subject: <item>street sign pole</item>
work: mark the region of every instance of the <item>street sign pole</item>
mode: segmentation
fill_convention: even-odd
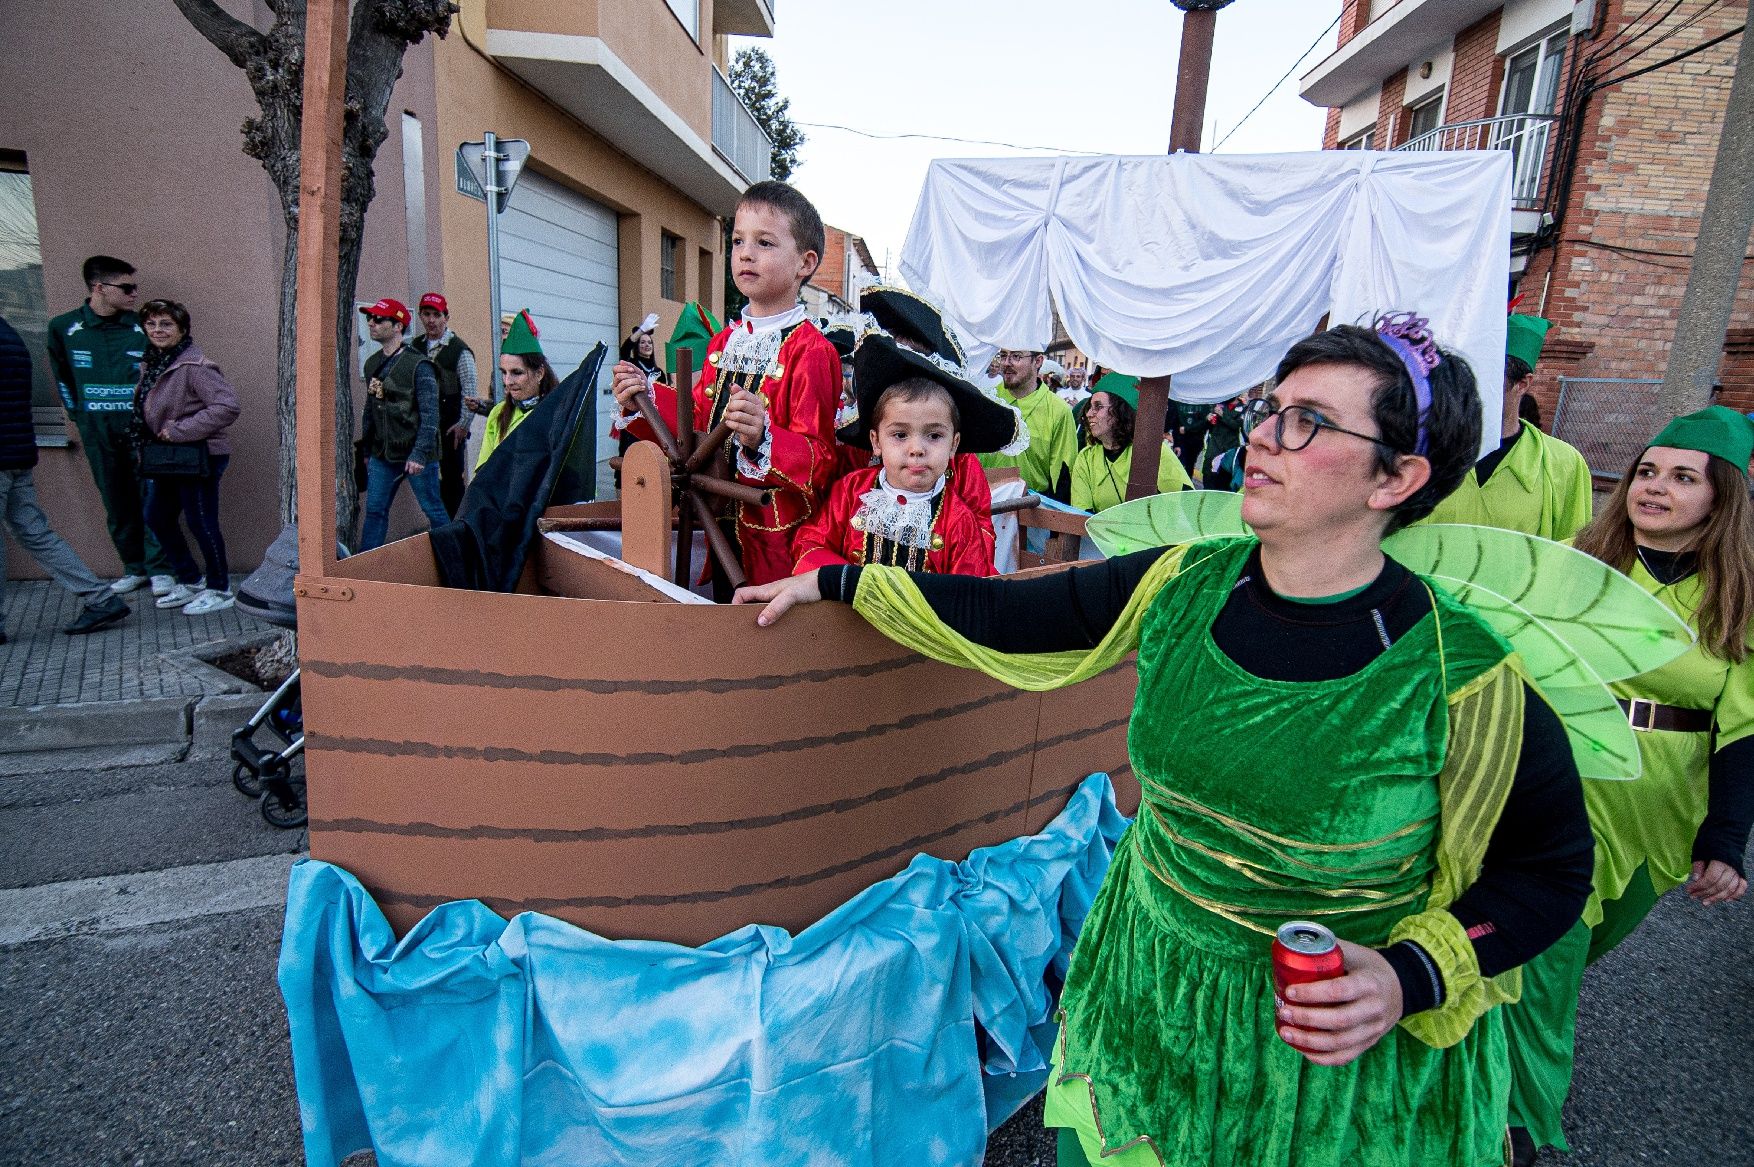
[[[501,203],[500,155],[497,135],[490,130],[484,134],[483,168],[482,173],[487,222],[488,274],[490,309],[490,328],[487,334],[490,339],[490,400],[497,404],[503,397],[498,355],[500,348],[499,335],[501,315],[499,273],[499,235],[498,220]]]

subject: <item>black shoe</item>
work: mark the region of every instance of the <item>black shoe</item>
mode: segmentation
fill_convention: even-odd
[[[1538,1150],[1527,1129],[1511,1126],[1508,1131],[1511,1150],[1511,1167],[1533,1167],[1537,1158]]]
[[[88,634],[120,621],[131,613],[131,608],[120,596],[113,595],[87,605],[75,621],[62,630],[69,635]]]

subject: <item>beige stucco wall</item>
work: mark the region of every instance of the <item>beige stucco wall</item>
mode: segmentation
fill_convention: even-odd
[[[619,213],[619,315],[623,332],[649,312],[660,313],[660,337],[666,336],[679,317],[685,300],[666,301],[660,298],[660,235],[664,230],[683,238],[684,270],[678,275],[679,292],[686,300],[698,296],[703,248],[717,272],[723,259],[719,220],[673,187],[634,162],[481,52],[469,27],[455,31],[436,51],[439,138],[447,152],[463,140],[479,140],[485,130],[531,142],[530,167]],[[449,180],[438,194],[449,299],[455,321],[482,321],[488,316],[485,215],[481,204],[458,194]],[[620,7],[658,10],[686,40],[661,0],[644,0]],[[722,281],[712,278],[714,312],[722,312]]]
[[[257,109],[244,75],[196,33],[170,1],[61,0],[57,5],[10,5],[6,19],[5,68],[0,68],[0,148],[25,151],[32,177],[51,313],[78,306],[84,295],[78,267],[89,253],[115,254],[138,266],[143,298],[168,295],[189,305],[197,341],[238,389],[244,412],[231,431],[235,451],[221,489],[222,520],[233,571],[251,570],[278,531],[275,343],[283,229],[277,197],[259,164],[241,153],[240,124]],[[410,50],[389,111],[390,135],[380,152],[360,281],[360,296],[409,298],[400,124],[402,110],[413,111],[425,127],[429,206],[448,167],[439,169],[430,44]],[[50,520],[101,575],[121,570],[104,528],[103,511],[81,450],[44,449],[35,479]],[[429,209],[427,246],[434,275],[443,272],[438,215]],[[40,575],[28,557],[9,547],[7,571],[15,579]],[[267,25],[264,5],[225,0],[233,15]],[[404,530],[418,526],[405,499],[396,524]]]
[[[704,140],[711,141],[711,75],[701,64],[712,60],[712,0],[700,0],[700,37],[693,40],[664,0],[468,0],[463,6],[465,19],[471,19],[471,9],[484,9],[487,28],[599,38]]]

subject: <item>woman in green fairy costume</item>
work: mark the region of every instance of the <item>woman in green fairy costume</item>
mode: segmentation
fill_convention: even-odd
[[[1507,1016],[1513,1067],[1512,1117],[1519,1164],[1531,1163],[1539,1145],[1566,1146],[1559,1120],[1571,1079],[1574,1022],[1583,968],[1632,933],[1662,894],[1690,880],[1688,894],[1706,906],[1741,899],[1747,888],[1744,857],[1754,813],[1754,660],[1749,651],[1750,618],[1754,616],[1754,509],[1749,505],[1747,467],[1754,452],[1754,427],[1739,413],[1718,405],[1673,420],[1634,461],[1597,519],[1576,536],[1574,546],[1627,574],[1687,623],[1698,639],[1689,651],[1659,668],[1613,686],[1637,737],[1644,773],[1634,782],[1591,782],[1585,798],[1598,841],[1593,896],[1581,922],[1531,967],[1524,998]]]
[[[1144,796],[1083,930],[1068,972],[1046,1120],[1061,1129],[1061,1163],[1355,1167],[1498,1167],[1504,1152],[1508,1066],[1496,1004],[1515,994],[1514,970],[1572,927],[1588,894],[1591,845],[1576,768],[1558,719],[1524,681],[1506,644],[1459,601],[1382,553],[1383,535],[1425,515],[1471,466],[1479,446],[1480,403],[1466,362],[1437,348],[1420,320],[1397,316],[1368,329],[1345,325],[1293,345],[1249,437],[1243,515],[1258,537],[1203,540],[1028,580],[926,579],[884,568],[830,568],[740,593],[740,602],[765,602],[764,625],[796,603],[840,598],[906,646],[1034,689],[1087,679],[1137,650],[1139,682],[1129,753]],[[1341,937],[1346,974],[1273,997],[1268,949],[1276,925],[1295,918],[1321,919]],[[1203,716],[1185,717],[1187,694],[1198,694]]]

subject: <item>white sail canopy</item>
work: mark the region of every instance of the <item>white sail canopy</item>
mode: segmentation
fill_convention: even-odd
[[[994,349],[1052,335],[1051,303],[1077,347],[1102,366],[1141,376],[1173,375],[1172,395],[1191,402],[1223,401],[1270,376],[1284,351],[1328,314],[1332,323],[1367,323],[1380,311],[1412,310],[1429,318],[1440,344],[1465,354],[1481,382],[1493,447],[1503,363],[1511,217],[1511,157],[1504,151],[1402,153],[1327,151],[1281,155],[939,160],[929,170],[902,254],[902,274],[914,288],[936,301],[971,345],[970,365],[981,368]]]

